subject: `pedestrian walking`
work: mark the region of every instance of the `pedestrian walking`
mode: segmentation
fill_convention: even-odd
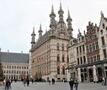
[[[8,79],[7,78],[5,86],[5,90],[9,90],[10,84]]]
[[[52,81],[52,85],[55,84],[55,80],[53,78]]]
[[[103,76],[102,80],[102,84],[103,86],[105,82],[105,78]]]
[[[76,79],[74,83],[75,87],[75,90],[78,90],[78,81]]]
[[[23,81],[24,87],[26,83],[26,79],[24,79]]]
[[[11,80],[8,80],[8,85],[10,89],[11,87]]]
[[[69,82],[70,88],[70,90],[74,90],[73,89],[74,80],[71,78]]]
[[[51,81],[49,80],[48,81],[50,86]]]
[[[33,85],[33,79],[31,80],[32,82]]]
[[[29,86],[29,79],[25,80],[27,81],[27,86]]]

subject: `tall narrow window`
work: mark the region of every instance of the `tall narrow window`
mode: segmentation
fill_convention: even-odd
[[[64,51],[64,44],[62,44],[62,51]]]
[[[65,74],[65,67],[63,65],[62,72],[64,76]]]
[[[83,44],[82,48],[83,46],[83,52],[85,52],[85,48]]]
[[[94,56],[94,63],[96,60],[96,56]]]
[[[107,57],[106,53],[106,49],[103,49],[104,58],[106,58]]]
[[[86,58],[87,57],[83,56],[84,60],[84,65],[86,62]]]
[[[87,52],[89,52],[89,48],[90,47],[86,46]]]
[[[60,67],[58,65],[57,70],[57,74],[60,74]]]
[[[98,42],[96,42],[96,49],[99,49]]]
[[[102,26],[104,30],[105,28],[105,24],[103,22]]]
[[[92,48],[90,44],[90,52],[92,52]]]
[[[58,53],[57,58],[57,62],[60,62],[60,58]]]
[[[91,57],[91,63],[93,63],[93,57]]]
[[[79,58],[77,58],[77,63],[79,66]]]
[[[57,50],[59,50],[59,43],[57,43]]]
[[[78,53],[78,47],[76,48],[77,50],[77,55]]]
[[[64,55],[62,55],[62,62],[66,61],[64,59]]]
[[[105,45],[104,35],[102,38],[101,36],[102,44],[103,45]]]
[[[90,63],[90,58],[88,58],[88,63]]]
[[[82,63],[82,57],[80,57],[81,63],[82,65],[83,61]]]
[[[67,54],[67,63],[69,63],[69,56]]]
[[[93,52],[95,49],[95,44],[93,42],[92,47],[93,45]]]
[[[82,51],[81,50],[81,46],[79,47],[80,49],[80,54]]]
[[[97,55],[97,59],[99,62],[100,58],[100,55]]]

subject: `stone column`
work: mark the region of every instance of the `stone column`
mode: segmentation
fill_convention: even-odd
[[[89,77],[89,69],[87,67],[87,82],[90,82]]]
[[[93,81],[96,82],[98,81],[98,79],[96,71],[96,67],[97,66],[93,65]]]
[[[70,81],[70,76],[71,78],[69,70],[67,68],[67,81]]]
[[[79,67],[78,70],[78,81],[81,82],[81,71]]]

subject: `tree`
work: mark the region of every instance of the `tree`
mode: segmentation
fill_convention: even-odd
[[[0,81],[3,81],[3,73],[1,61],[0,63]]]

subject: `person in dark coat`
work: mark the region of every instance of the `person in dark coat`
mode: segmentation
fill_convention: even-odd
[[[75,90],[78,90],[78,81],[76,79],[74,83],[75,85]]]
[[[55,80],[53,78],[52,81],[52,85],[55,84]]]
[[[69,82],[70,88],[70,90],[73,90],[74,80],[72,78]]]
[[[27,81],[27,86],[29,86],[29,79],[25,80]]]
[[[33,83],[33,78],[32,80],[32,85]]]

